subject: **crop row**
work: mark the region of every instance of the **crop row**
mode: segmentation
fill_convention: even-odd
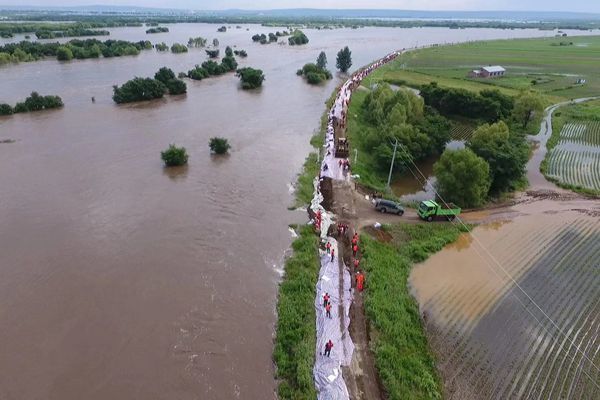
[[[450,372],[446,377],[447,388],[455,389],[453,398],[480,398],[538,398],[549,399],[572,398],[598,398],[600,391],[593,383],[599,374],[585,357],[598,361],[600,345],[600,293],[597,289],[600,284],[600,276],[597,272],[597,261],[600,256],[600,228],[591,217],[578,218],[567,223],[562,218],[528,221],[503,228],[495,242],[485,244],[494,256],[519,284],[553,320],[567,336],[563,335],[509,280],[503,279],[503,283],[493,288],[485,280],[468,288],[463,284],[447,282],[430,305],[434,315],[440,313],[432,344],[441,354],[441,369]],[[464,258],[478,257],[467,251]]]
[[[595,190],[600,190],[600,151],[589,150],[581,151],[568,150],[560,146],[552,149],[549,155],[549,159],[547,172],[548,176],[558,179],[560,182],[585,188]]]
[[[560,141],[571,141],[594,146],[600,146],[600,121],[588,121],[580,123],[568,123],[564,125],[560,133]]]

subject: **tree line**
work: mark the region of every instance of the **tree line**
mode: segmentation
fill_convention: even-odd
[[[16,113],[21,113],[45,110],[64,107],[61,97],[57,96],[49,95],[44,96],[40,95],[36,92],[32,92],[23,102],[19,102],[13,107],[5,103],[0,103],[0,115],[10,115]]]
[[[150,34],[165,33],[169,32],[169,28],[167,27],[153,27],[146,30],[146,34]]]
[[[18,43],[10,43],[0,46],[0,64],[15,62],[27,62],[36,61],[48,57],[55,57],[59,60],[70,60],[74,58],[80,59],[106,57],[115,57],[131,55],[137,55],[143,50],[152,49],[152,44],[148,41],[131,42],[120,40],[111,40],[101,41],[97,39],[87,39],[85,40],[75,39],[63,44],[57,42],[53,43],[42,43],[38,42],[22,41]]]

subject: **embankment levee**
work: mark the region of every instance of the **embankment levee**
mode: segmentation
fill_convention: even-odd
[[[327,250],[319,250],[321,263],[315,296],[316,332],[315,362],[313,372],[318,399],[349,399],[350,395],[342,371],[342,366],[350,367],[354,348],[348,329],[350,322],[350,307],[353,296],[349,267],[339,257],[338,241],[329,235],[336,218],[332,211],[332,181],[350,182],[349,169],[345,167],[347,159],[336,158],[336,140],[345,137],[346,117],[353,90],[359,86],[362,80],[377,68],[396,58],[399,52],[394,52],[352,75],[340,88],[329,113],[325,133],[324,154],[319,174],[314,181],[314,194],[308,211],[321,240]],[[331,305],[329,314],[325,311],[328,301]]]

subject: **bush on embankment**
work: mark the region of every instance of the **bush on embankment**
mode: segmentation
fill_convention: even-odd
[[[399,224],[384,228],[394,237],[390,243],[383,243],[363,234],[361,238],[363,260],[362,265],[366,273],[365,312],[373,330],[371,348],[374,353],[376,366],[388,399],[438,399],[442,397],[442,384],[436,369],[434,357],[429,347],[420,316],[418,304],[409,292],[408,280],[413,264],[424,260],[458,238],[462,230],[450,224],[421,224],[415,225]]]
[[[285,274],[279,288],[279,295],[277,307],[278,320],[276,330],[274,357],[276,365],[276,376],[280,381],[278,389],[279,398],[283,400],[290,399],[316,399],[312,370],[314,365],[316,340],[315,336],[316,324],[316,318],[314,304],[316,293],[316,285],[320,263],[318,255],[318,238],[315,234],[312,226],[304,225],[299,228],[298,237],[292,244],[293,254],[285,263]]]

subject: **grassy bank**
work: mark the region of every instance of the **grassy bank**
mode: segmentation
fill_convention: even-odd
[[[600,99],[588,102],[576,104],[570,104],[562,107],[555,111],[552,118],[552,134],[547,143],[548,152],[541,164],[540,169],[546,178],[561,187],[576,192],[587,195],[600,196],[600,188],[591,188],[576,184],[565,182],[551,175],[549,170],[551,151],[558,145],[561,140],[561,134],[566,124],[581,124],[588,125],[587,130],[594,133],[598,131],[598,128],[592,125],[600,121]],[[590,148],[597,148],[600,144],[598,140],[599,135],[594,136],[590,134],[583,143]],[[570,165],[564,159],[561,163],[565,173],[574,169],[581,169],[580,165]],[[600,179],[600,172],[596,171],[596,180]],[[563,139],[569,140],[563,137]]]
[[[420,224],[416,225],[399,224],[384,228],[391,236],[391,240],[386,243],[378,241],[365,234],[361,235],[363,254],[363,265],[367,274],[365,306],[366,313],[371,323],[371,348],[374,352],[378,371],[385,389],[390,399],[438,399],[442,397],[442,385],[435,366],[434,358],[428,346],[417,303],[410,294],[407,284],[410,271],[414,263],[423,261],[430,255],[442,249],[444,245],[455,241],[461,233],[460,229],[451,224]]]
[[[285,262],[285,274],[279,289],[279,295],[277,307],[278,320],[276,330],[274,357],[276,368],[276,377],[280,380],[278,390],[279,398],[283,400],[288,399],[312,399],[316,398],[312,372],[315,356],[315,312],[314,305],[319,265],[318,250],[318,239],[311,226],[305,225],[298,228],[298,238],[292,243],[293,255]]]
[[[551,102],[574,98],[592,96],[600,92],[600,70],[596,67],[600,61],[600,36],[571,37],[499,40],[475,42],[453,45],[441,46],[408,52],[400,56],[396,61],[376,72],[372,79],[386,80],[392,83],[404,83],[417,87],[433,80],[438,82],[440,86],[462,88],[477,91],[494,87],[509,95],[515,95],[519,90],[534,89],[545,94]],[[486,65],[501,65],[507,69],[505,77],[493,79],[475,79],[466,77],[469,71]],[[578,78],[586,79],[586,84],[576,84]]]

